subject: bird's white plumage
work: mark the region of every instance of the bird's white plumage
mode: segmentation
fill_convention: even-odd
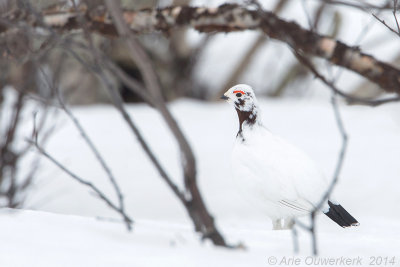
[[[232,168],[235,181],[241,190],[246,193],[251,201],[264,206],[265,211],[272,219],[287,218],[306,214],[311,211],[318,203],[328,187],[328,183],[313,161],[308,156],[298,149],[279,137],[274,135],[261,125],[254,125],[251,130],[249,126],[243,125],[242,136],[236,139],[232,155]],[[266,202],[275,206],[265,205]]]
[[[253,90],[248,85],[238,85],[226,91],[225,96],[229,102],[233,104],[239,113],[243,111],[246,116],[256,116],[255,120],[243,120],[234,145],[232,156],[232,169],[235,182],[241,191],[245,194],[249,201],[262,210],[274,221],[282,219],[291,220],[296,217],[308,214],[316,207],[328,188],[329,183],[317,166],[315,162],[299,149],[272,133],[261,124],[260,113]],[[244,92],[245,96],[240,93],[240,97],[236,97],[238,90]]]

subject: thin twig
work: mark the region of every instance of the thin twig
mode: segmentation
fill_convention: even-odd
[[[398,20],[396,14],[397,12],[397,8],[398,0],[394,0],[393,15],[396,22],[397,27],[397,31],[400,36],[400,28]]]
[[[314,256],[318,255],[317,239],[316,234],[316,230],[315,232],[316,226],[315,218],[317,210],[318,209],[314,209],[311,213],[310,215],[311,221],[311,225],[309,230],[311,234],[312,242],[312,251]]]
[[[385,10],[392,9],[392,8],[389,1],[388,0],[386,4],[380,6],[371,4],[372,3],[363,2],[359,4],[357,4],[353,2],[336,0],[317,0],[323,2],[330,5],[334,5],[345,6],[361,10],[365,12],[370,12],[370,10]]]
[[[135,79],[131,76],[124,72],[123,69],[114,62],[108,57],[102,53],[98,50],[96,50],[96,60],[101,63],[101,66],[104,67],[117,77],[130,91],[138,95],[140,98],[151,106],[153,106],[153,100],[150,96],[145,87],[141,82]],[[76,40],[71,39],[67,39],[60,45],[63,47],[71,47],[69,46],[77,47],[92,55],[94,47],[90,48],[85,44]],[[90,66],[90,67],[80,59],[75,57],[81,64],[86,66],[90,71],[97,70],[98,66],[94,67]],[[90,38],[87,34],[87,38],[91,39]]]
[[[143,136],[139,130],[126,110],[124,106],[123,100],[117,88],[107,79],[105,74],[103,70],[97,65],[90,64],[84,60],[67,45],[64,45],[63,48],[70,54],[83,66],[87,69],[95,74],[105,86],[109,93],[113,104],[121,114],[123,118],[137,138],[140,144],[161,176],[179,199],[184,200],[184,195],[174,183],[170,177],[166,172],[148,145]]]
[[[88,187],[93,190],[97,197],[101,199],[112,209],[120,214],[123,218],[126,223],[129,223],[128,229],[131,229],[131,225],[133,221],[121,208],[116,205],[97,187],[92,183],[82,178],[63,165],[62,163],[57,160],[41,147],[38,141],[38,132],[36,126],[36,116],[35,114],[33,120],[34,126],[32,134],[32,139],[27,139],[27,143],[28,142],[35,146],[38,152],[48,159],[60,169],[67,174],[76,181]]]
[[[311,225],[310,230],[312,234],[313,254],[316,255],[318,254],[317,247],[315,231],[315,218],[316,214],[322,207],[329,198],[336,184],[337,184],[344,161],[348,145],[348,136],[345,129],[341,115],[339,109],[335,93],[333,91],[332,95],[331,100],[332,107],[334,111],[335,118],[338,129],[341,136],[342,142],[341,148],[339,152],[338,159],[333,177],[325,193],[318,204],[315,207],[311,214]]]
[[[7,202],[6,207],[16,208],[19,204],[17,199],[17,194],[19,193],[17,181],[17,166],[18,162],[22,155],[22,152],[18,153],[15,149],[14,143],[15,143],[17,131],[21,125],[22,113],[25,107],[25,103],[24,96],[26,92],[26,86],[23,86],[21,92],[18,92],[18,96],[13,104],[13,108],[5,134],[0,141],[0,198],[4,197]]]
[[[299,253],[299,243],[297,230],[295,226],[293,226],[291,230],[292,232],[293,248],[295,254]]]
[[[330,81],[318,71],[316,69],[310,61],[298,51],[294,51],[294,54],[301,63],[305,66],[319,79],[330,88],[333,92],[342,97],[349,103],[354,104],[361,104],[374,107],[391,102],[396,102],[400,101],[400,96],[386,98],[373,100],[356,97],[343,92],[342,90],[338,89],[334,83]]]
[[[110,60],[109,60],[105,58],[103,60],[104,65],[126,86],[129,90],[138,95],[146,102],[152,105],[153,100],[149,95],[144,86],[139,82],[122,70],[120,67]]]
[[[268,44],[267,40],[268,40],[267,36],[261,33],[260,33],[258,37],[254,41],[248,48],[234,68],[219,90],[214,96],[214,100],[219,100],[221,95],[229,88],[234,85],[238,83],[238,81],[248,69],[249,65],[253,62],[253,59],[255,55],[264,45]],[[279,0],[275,5],[272,11],[275,14],[279,14],[288,2],[288,0]],[[258,1],[252,0],[247,3],[253,5],[260,11],[259,14],[263,15],[263,11],[260,4]]]
[[[91,139],[87,134],[83,127],[77,118],[73,115],[72,111],[68,108],[63,99],[60,91],[58,87],[55,88],[57,98],[59,102],[61,107],[65,112],[78,130],[80,134],[100,164],[107,175],[117,195],[119,203],[119,207],[122,212],[125,213],[124,197],[118,184],[110,168],[96,147]],[[129,230],[131,229],[131,221],[125,221],[126,225]]]
[[[396,34],[398,36],[400,36],[400,32],[397,31],[388,25],[386,23],[383,19],[378,18],[377,15],[373,14],[372,15],[373,17],[381,23],[388,29],[392,32]],[[397,19],[395,15],[396,21],[397,23]],[[398,24],[397,25],[398,27]]]
[[[49,76],[38,63],[38,69],[47,85],[54,93],[58,101],[59,107],[66,113],[69,118],[73,123],[88,146],[104,170],[109,179],[109,180],[113,187],[118,199],[119,204],[119,208],[123,214],[127,213],[125,211],[124,199],[122,193],[118,184],[110,168],[82,126],[77,118],[73,114],[64,101],[61,93],[59,87],[54,84],[57,82],[51,81]],[[127,220],[127,217],[124,217],[127,229],[131,230],[132,221]],[[62,63],[60,60],[59,67]],[[49,101],[47,99],[47,104]]]
[[[304,12],[307,19],[307,22],[311,31],[315,31],[315,29],[314,25],[315,25],[312,21],[309,11],[307,7],[306,0],[301,0],[302,7],[303,11]]]
[[[301,224],[299,225],[303,228],[310,231],[312,240],[312,250],[314,255],[318,254],[317,240],[315,228],[316,228],[316,224],[315,220],[316,214],[322,207],[324,203],[328,200],[339,178],[340,172],[342,168],[348,144],[348,139],[339,110],[336,97],[338,95],[346,99],[347,102],[356,102],[366,104],[371,106],[375,106],[386,103],[400,100],[400,96],[396,97],[379,100],[368,100],[355,97],[344,93],[335,86],[335,82],[338,80],[342,73],[342,68],[337,74],[333,81],[329,81],[321,74],[320,74],[309,60],[299,52],[295,51],[294,53],[298,60],[310,70],[318,78],[330,88],[332,92],[331,103],[333,108],[336,121],[342,140],[342,145],[338,157],[338,159],[333,177],[329,186],[318,204],[311,213],[310,216],[311,225],[309,227]],[[367,24],[357,38],[355,43],[359,43],[369,28],[370,24]],[[300,222],[296,221],[297,225]]]

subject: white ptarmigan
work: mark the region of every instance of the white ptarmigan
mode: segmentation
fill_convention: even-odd
[[[239,123],[239,130],[237,134],[232,157],[232,169],[234,178],[238,186],[247,196],[252,203],[260,208],[271,218],[274,230],[292,228],[295,217],[310,214],[319,203],[329,187],[329,183],[326,179],[313,160],[300,150],[279,137],[273,134],[263,126],[260,117],[260,112],[254,92],[249,85],[239,84],[229,89],[221,98],[233,105],[238,115]],[[322,210],[328,217],[344,228],[359,225],[356,219],[352,216],[338,203],[330,199],[323,205]]]

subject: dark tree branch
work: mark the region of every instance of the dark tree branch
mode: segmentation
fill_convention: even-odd
[[[21,190],[17,182],[17,165],[20,159],[24,155],[24,150],[18,152],[15,148],[15,145],[17,130],[21,126],[22,112],[25,107],[25,101],[26,87],[23,86],[22,90],[17,93],[17,97],[13,105],[11,115],[9,121],[9,125],[6,126],[7,129],[2,137],[0,141],[0,200],[4,200],[6,202],[0,204],[8,207],[15,208],[21,204],[17,197]],[[30,182],[30,180],[25,180],[25,182]]]
[[[336,94],[342,97],[349,103],[355,104],[359,104],[371,106],[378,106],[387,103],[392,102],[396,102],[400,101],[400,96],[374,100],[361,98],[350,95],[337,88],[333,82],[327,80],[327,78],[320,73],[307,58],[298,51],[294,51],[294,54],[301,63],[305,66],[319,79],[326,85]]]
[[[185,189],[185,199],[182,201],[194,223],[196,231],[202,233],[203,238],[210,238],[214,244],[222,246],[227,246],[222,236],[219,232],[215,225],[213,217],[209,213],[206,207],[197,185],[196,178],[196,164],[194,156],[190,146],[177,123],[168,109],[161,93],[161,88],[158,82],[158,78],[151,64],[149,57],[136,39],[131,35],[131,31],[123,17],[124,14],[119,5],[119,1],[105,0],[105,3],[119,35],[124,39],[129,49],[129,54],[131,58],[136,64],[140,71],[143,77],[145,86],[152,98],[152,103],[156,109],[160,112],[174,136],[179,146],[181,153],[181,162],[183,170]]]
[[[136,80],[125,72],[117,65],[113,62],[107,58],[104,58],[103,61],[104,65],[108,68],[108,70],[112,73],[130,90],[134,93],[141,97],[144,101],[151,105],[153,105],[153,100],[149,95],[146,89],[143,84]]]
[[[110,95],[112,102],[117,109],[121,114],[123,118],[137,138],[140,144],[161,176],[173,191],[178,198],[182,201],[185,199],[183,193],[179,189],[173,182],[162,166],[146,142],[144,138],[130,116],[126,110],[124,106],[123,100],[118,90],[106,77],[106,73],[97,65],[92,65],[88,63],[77,54],[73,50],[66,46],[63,47],[70,53],[76,60],[90,71],[94,73],[101,81],[105,86]],[[101,64],[101,60],[98,59],[97,63]],[[95,50],[91,50],[92,52]]]
[[[228,77],[223,84],[217,94],[213,95],[215,100],[219,99],[222,94],[229,88],[233,86],[238,83],[238,81],[246,70],[247,70],[255,55],[259,50],[262,46],[266,44],[268,39],[266,35],[261,32],[255,41],[254,41],[243,55],[236,66],[231,72]],[[288,2],[288,0],[279,0],[274,7],[272,13],[278,14],[281,12]],[[257,1],[252,0],[248,3],[255,5],[258,10],[260,11],[261,16],[264,12],[261,6]]]
[[[102,82],[104,84],[110,95],[112,102],[137,138],[143,149],[148,156],[160,175],[178,198],[182,203],[186,204],[186,200],[184,192],[181,192],[161,165],[136,126],[126,110],[124,106],[123,100],[118,90],[106,77],[107,76],[102,67],[103,65],[113,66],[108,64],[108,60],[106,61],[98,52],[94,47],[84,50],[88,52],[90,51],[94,58],[95,56],[96,64],[90,64],[79,56],[79,55],[67,46],[63,47],[79,62],[85,67],[96,75]],[[123,74],[127,86],[134,87],[136,88],[129,88],[135,91],[140,90],[145,96],[148,93],[141,87],[139,87],[137,82],[133,80],[125,74]],[[149,98],[149,104],[153,103],[153,98]],[[80,44],[79,48],[83,48]],[[117,67],[115,66],[114,72]]]
[[[179,6],[157,9],[148,9],[137,11],[122,10],[120,20],[127,24],[130,30],[138,34],[150,33],[157,31],[167,33],[177,27],[188,26],[192,27],[200,32],[227,32],[260,29],[268,36],[286,43],[295,50],[301,51],[305,54],[323,58],[335,65],[343,67],[355,72],[375,83],[388,92],[400,93],[400,70],[371,56],[364,53],[357,47],[352,47],[334,39],[302,28],[297,23],[285,21],[271,12],[264,11],[261,17],[259,10],[251,10],[241,6],[232,4],[226,4],[216,8],[211,8]],[[12,22],[20,22],[24,21],[28,24],[35,27],[49,27],[53,30],[69,31],[83,28],[79,21],[79,17],[85,17],[88,22],[86,26],[90,31],[94,31],[109,36],[117,36],[118,32],[114,26],[107,10],[101,7],[94,10],[89,10],[82,4],[76,9],[61,7],[54,7],[50,10],[42,11],[43,20],[39,21],[23,10],[9,13],[2,19]],[[3,22],[0,26],[0,31],[6,31],[10,25]],[[115,26],[122,27],[121,22]]]

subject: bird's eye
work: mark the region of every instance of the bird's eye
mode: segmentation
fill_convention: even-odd
[[[236,93],[237,98],[238,97],[241,97],[243,95],[240,93]]]

